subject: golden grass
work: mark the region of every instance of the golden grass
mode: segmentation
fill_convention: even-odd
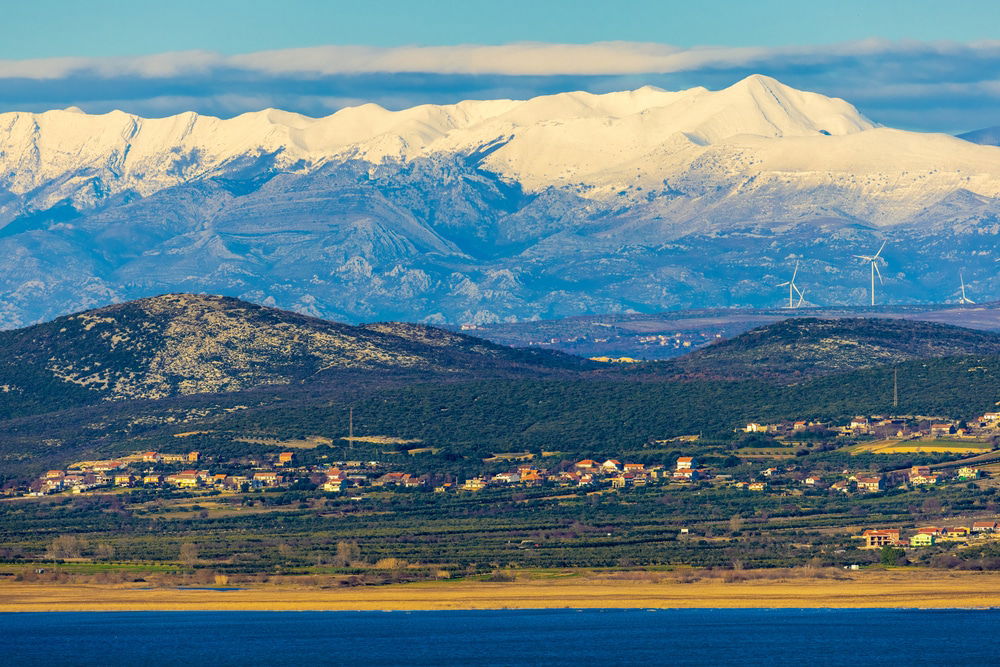
[[[850,453],[901,454],[938,453],[977,454],[990,451],[991,447],[988,443],[941,440],[917,440],[903,441],[891,439],[882,440],[858,444],[849,448]]]
[[[519,578],[515,582],[447,581],[365,587],[324,589],[290,585],[258,585],[237,591],[205,591],[165,588],[141,589],[142,584],[110,585],[0,582],[0,611],[278,610],[416,610],[558,608],[770,608],[903,607],[920,608],[1000,606],[1000,573],[897,570],[846,573],[842,580],[791,577],[787,579],[738,581],[730,583],[720,579],[675,574],[656,580],[617,578],[610,575],[558,578]]]

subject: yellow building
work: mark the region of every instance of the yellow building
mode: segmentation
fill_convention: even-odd
[[[912,536],[909,541],[911,547],[923,547],[932,546],[936,540],[933,534],[919,533]]]
[[[462,485],[461,489],[465,491],[479,491],[485,488],[486,485],[484,480],[480,478],[473,478],[468,480]]]

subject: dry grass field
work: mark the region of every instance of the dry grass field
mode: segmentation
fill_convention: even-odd
[[[980,454],[990,451],[992,447],[989,443],[974,441],[966,441],[939,439],[926,439],[902,441],[890,439],[857,444],[848,450],[853,454],[865,453],[884,454],[910,454],[933,453]]]
[[[1000,606],[1000,573],[963,572],[904,569],[836,573],[835,577],[788,574],[758,578],[751,572],[732,578],[676,573],[621,573],[556,576],[519,575],[514,582],[449,581],[348,588],[323,588],[289,585],[255,584],[240,590],[184,590],[173,587],[142,588],[145,584],[106,585],[0,582],[0,611],[277,610],[418,610],[552,608],[774,608],[892,607],[924,608]]]

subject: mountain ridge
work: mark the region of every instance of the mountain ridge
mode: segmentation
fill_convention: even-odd
[[[242,159],[269,159],[282,171],[309,172],[337,159],[360,159],[375,164],[388,159],[407,161],[437,153],[484,154],[485,163],[494,171],[536,189],[569,179],[563,172],[569,167],[583,174],[610,160],[622,165],[639,158],[658,143],[680,141],[679,146],[705,146],[740,135],[787,136],[846,134],[877,127],[845,101],[793,89],[767,77],[753,75],[719,92],[698,88],[675,92],[649,87],[600,95],[570,91],[524,100],[472,100],[450,105],[423,105],[392,112],[372,103],[343,109],[321,119],[270,108],[225,119],[188,112],[163,118],[149,119],[119,111],[93,116],[76,110],[0,113],[0,181],[18,195],[56,181],[56,190],[38,202],[43,209],[67,198],[79,208],[96,205],[101,198],[131,191],[145,197],[172,185],[212,175]],[[102,187],[88,190],[65,174],[86,167]],[[609,146],[606,151],[591,141],[596,131]],[[517,143],[526,143],[526,149],[511,150]]]
[[[873,251],[888,238],[885,300],[906,303],[949,300],[960,271],[974,300],[997,298],[1000,286],[993,262],[1000,225],[1000,149],[944,135],[911,133],[876,125],[844,101],[790,88],[768,77],[753,76],[722,90],[666,91],[650,88],[606,94],[564,93],[525,100],[486,100],[392,111],[365,104],[319,120],[272,110],[221,120],[186,115],[145,120],[119,112],[97,117],[71,111],[0,115],[0,327],[18,327],[110,301],[125,301],[167,292],[212,292],[347,322],[398,319],[432,323],[483,323],[604,312],[649,312],[692,307],[773,305],[767,290],[800,260],[813,304],[866,303],[864,270],[851,256]]]
[[[804,317],[787,319],[755,328],[731,338],[714,343],[664,364],[689,377],[713,377],[725,379],[768,378],[790,381],[924,359],[975,355],[1000,356],[1000,333],[969,329],[941,323],[916,320],[877,318],[845,318],[827,319]]]
[[[994,146],[1000,146],[1000,125],[988,127],[956,135],[958,138],[978,144]]]

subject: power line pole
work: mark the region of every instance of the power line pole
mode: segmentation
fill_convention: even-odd
[[[893,399],[893,404],[894,408],[898,408],[898,369],[894,369],[894,376]]]
[[[349,445],[349,449],[353,450],[354,429],[353,424],[353,405],[349,410],[349,435],[348,439]]]

